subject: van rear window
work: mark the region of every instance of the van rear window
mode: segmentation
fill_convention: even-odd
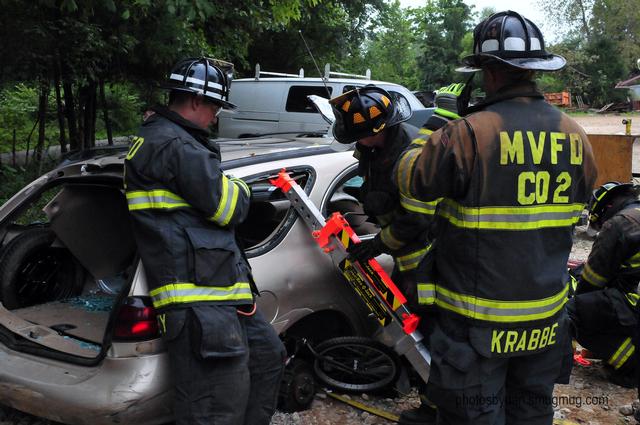
[[[317,113],[317,111],[313,105],[308,99],[307,96],[312,95],[316,95],[327,98],[332,96],[327,94],[327,89],[323,86],[292,86],[290,87],[285,108],[287,112]],[[332,87],[328,87],[329,93],[332,93]]]

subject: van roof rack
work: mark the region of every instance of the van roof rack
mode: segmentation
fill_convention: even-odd
[[[304,69],[300,67],[299,74],[292,74],[276,72],[261,71],[260,69],[260,65],[256,63],[255,70],[255,80],[259,80],[261,75],[277,76],[284,77],[289,77],[304,78]]]
[[[343,77],[356,78],[370,80],[371,78],[371,73],[370,69],[367,69],[364,75],[347,73],[343,73],[339,72],[331,71],[329,62],[325,66],[323,79],[328,80],[332,77]],[[255,69],[255,79],[259,80],[261,76],[291,77],[296,78],[304,78],[304,69],[301,67],[298,74],[293,74],[277,72],[262,71],[259,64],[256,64]]]
[[[332,76],[346,77],[366,79],[369,80],[371,79],[371,73],[370,69],[367,69],[364,75],[346,73],[336,72],[330,70],[330,65],[328,62],[325,66],[325,69],[324,78],[328,80]]]

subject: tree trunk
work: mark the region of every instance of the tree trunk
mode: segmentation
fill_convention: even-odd
[[[592,39],[591,38],[590,31],[587,21],[586,16],[585,6],[583,0],[578,0],[578,2],[580,9],[583,28],[586,34],[588,40]]]
[[[111,123],[109,118],[108,107],[106,100],[105,92],[104,87],[104,80],[100,80],[99,86],[100,92],[100,99],[103,113],[103,117],[107,134],[108,145],[113,146],[113,139],[112,132]]]
[[[85,119],[86,97],[86,90],[85,86],[79,86],[77,91],[78,103],[78,107],[77,111],[78,117],[78,141],[79,139],[78,149],[83,152],[86,148],[85,141]]]
[[[89,149],[95,145],[95,129],[96,107],[96,85],[95,81],[89,81],[87,85],[83,86],[80,91],[80,98],[82,106],[81,110],[83,119],[82,121],[83,150]]]
[[[63,84],[65,108],[64,109],[67,120],[69,131],[69,137],[70,143],[69,149],[72,151],[80,149],[80,140],[77,125],[76,110],[71,80],[63,79]]]
[[[60,90],[60,73],[57,61],[54,65],[54,79],[56,100],[57,110],[57,114],[59,129],[59,142],[61,149],[61,153],[67,153],[67,146],[65,130],[64,113]]]
[[[46,135],[46,116],[48,103],[49,83],[48,81],[42,81],[40,85],[39,104],[38,113],[39,129],[38,140],[35,149],[35,154],[34,158],[39,164],[42,160],[42,156],[44,148],[45,139]]]
[[[13,130],[12,150],[12,165],[15,169],[16,165],[16,148],[17,140],[16,133],[16,129]]]
[[[89,138],[91,147],[95,147],[96,143],[95,142],[96,129],[97,107],[97,94],[98,88],[96,82],[92,80],[90,94],[91,102],[90,129]]]
[[[32,135],[35,129],[39,122],[39,116],[38,116],[28,136],[25,154],[25,168],[28,164],[29,160],[29,155],[30,143]]]

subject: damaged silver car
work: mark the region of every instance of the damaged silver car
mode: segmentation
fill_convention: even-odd
[[[148,294],[144,268],[138,258],[122,186],[124,150],[64,165],[32,182],[0,208],[0,403],[28,413],[67,424],[160,424],[172,421],[172,393],[167,371],[168,361],[157,328],[155,313]],[[357,185],[356,162],[351,152],[335,152],[329,148],[330,138],[295,138],[289,139],[257,139],[221,142],[225,173],[246,179],[253,192],[249,217],[236,231],[244,245],[261,292],[258,304],[284,341],[291,358],[282,387],[280,405],[287,411],[306,407],[313,398],[313,375],[303,347],[310,341],[318,343],[337,336],[370,335],[375,324],[331,263],[310,237],[308,228],[296,215],[288,200],[268,182],[284,166],[326,215],[337,210],[345,214],[358,234],[367,237],[379,229],[367,220],[351,189]]]

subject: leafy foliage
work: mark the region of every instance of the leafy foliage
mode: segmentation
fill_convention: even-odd
[[[418,60],[422,74],[422,86],[433,90],[445,85],[460,77],[454,72],[459,63],[459,56],[463,49],[463,41],[470,28],[471,12],[469,7],[461,0],[428,0],[425,7],[417,10],[416,19],[419,31],[423,35],[422,42],[424,48],[422,57]]]

